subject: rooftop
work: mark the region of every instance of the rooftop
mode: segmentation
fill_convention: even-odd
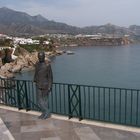
[[[69,120],[68,118],[61,116],[57,116],[52,114],[51,118],[44,120],[38,119],[38,115],[41,113],[36,112],[28,111],[30,112],[20,111],[16,110],[18,109],[13,109],[8,107],[4,107],[0,105],[0,138],[3,140],[139,140],[140,138],[140,129],[131,127],[133,128],[117,125],[113,125],[98,123],[92,123],[87,121],[83,121],[79,122],[76,120]],[[109,128],[107,127],[112,126]],[[115,126],[114,128],[112,127]]]

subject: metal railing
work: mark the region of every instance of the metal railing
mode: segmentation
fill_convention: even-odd
[[[0,104],[2,104],[10,106],[17,107],[19,109],[26,109],[27,111],[30,110],[39,110],[39,108],[36,103],[37,103],[36,100],[36,93],[35,84],[31,81],[22,80],[8,79],[4,79],[0,78]]]
[[[88,119],[107,122],[127,125],[136,126],[140,126],[140,90],[134,89],[117,88],[109,87],[92,86],[84,85],[69,84],[57,83],[53,83],[52,91],[49,97],[49,107],[51,112],[57,114],[65,115],[70,118],[75,117],[79,118],[79,120],[84,119]],[[40,110],[37,104],[36,93],[36,89],[35,84],[31,81],[20,80],[16,80],[0,79],[0,104],[16,107],[20,109],[33,110]]]

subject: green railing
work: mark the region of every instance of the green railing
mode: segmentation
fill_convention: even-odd
[[[79,118],[79,120],[84,119],[88,119],[107,122],[135,126],[140,126],[140,90],[132,89],[119,88],[107,87],[93,86],[81,85],[71,84],[53,83],[52,91],[49,97],[49,107],[51,112],[57,114],[65,115],[70,118],[75,117]],[[31,81],[20,80],[0,79],[0,103],[5,105],[12,106],[16,107],[20,109],[33,110],[40,110],[37,104],[36,93],[36,89],[35,84]]]
[[[19,109],[26,109],[27,111],[30,110],[39,110],[39,108],[36,103],[36,91],[34,83],[31,81],[20,80],[8,79],[4,79],[0,78],[0,104],[2,104],[10,106],[17,107]]]

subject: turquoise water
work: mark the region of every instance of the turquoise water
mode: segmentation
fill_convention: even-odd
[[[114,46],[116,47],[105,46],[99,47],[101,46],[95,47],[82,47],[70,48],[68,49],[72,51],[76,54],[70,55],[64,54],[56,57],[52,62],[52,66],[53,72],[54,82],[65,83],[83,84],[90,85],[107,86],[112,87],[135,88],[140,89],[140,45],[132,45],[128,46]],[[17,79],[26,79],[31,80],[33,79],[34,71],[24,73],[15,75]]]

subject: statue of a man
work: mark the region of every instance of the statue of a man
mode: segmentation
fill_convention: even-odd
[[[38,55],[38,60],[40,60],[36,63],[35,68],[34,82],[36,82],[37,92],[37,98],[38,104],[41,109],[42,113],[41,116],[38,117],[41,119],[47,119],[50,115],[50,113],[48,107],[48,100],[49,94],[51,90],[53,81],[53,78],[51,66],[48,61],[47,63],[45,60],[45,52],[39,52]]]

